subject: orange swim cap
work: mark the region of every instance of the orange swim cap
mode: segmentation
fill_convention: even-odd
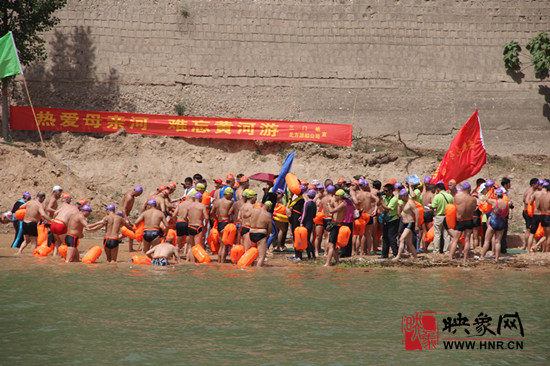
[[[176,183],[172,182],[171,181],[168,185],[169,188],[172,189],[176,189],[177,185],[176,187]]]
[[[308,182],[305,180],[301,180],[300,183],[300,185],[306,186],[307,187],[308,186]]]
[[[247,182],[248,180],[248,178],[247,177],[243,175],[240,179],[240,182],[243,183]]]
[[[72,198],[70,194],[68,193],[64,193],[61,198],[63,199],[61,200],[65,200],[70,199]]]
[[[391,178],[389,181],[390,184],[394,185],[396,183],[396,179],[395,178]]]
[[[167,186],[166,185],[162,185],[158,187],[159,192],[160,191],[163,191],[167,189]]]
[[[343,178],[339,178],[337,182],[339,184],[344,183],[347,181]]]
[[[307,189],[309,190],[313,189],[314,191],[316,188],[317,187],[313,184],[309,184]]]
[[[231,180],[231,181],[235,180],[235,178],[233,174],[227,174],[226,178],[227,180]]]
[[[87,200],[83,198],[84,199],[80,199],[77,203],[80,205],[85,205],[87,204]]]

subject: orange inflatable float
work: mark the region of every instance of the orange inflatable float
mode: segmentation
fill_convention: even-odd
[[[26,213],[26,209],[24,208],[20,208],[22,209],[18,209],[14,214],[14,216],[17,220],[22,221],[23,221]]]
[[[48,231],[45,225],[43,224],[37,226],[38,234],[37,243],[38,245],[42,245],[47,244],[48,235]]]
[[[223,229],[222,242],[226,245],[233,245],[235,242],[236,237],[237,233],[237,229],[235,225],[232,223],[230,223],[225,226],[224,231]]]
[[[367,224],[370,220],[370,216],[371,217],[368,213],[364,212],[361,215],[361,219],[363,219]]]
[[[202,246],[198,244],[197,244],[192,247],[192,252],[195,257],[199,263],[202,263],[206,264],[211,262],[211,258],[210,257]]]
[[[318,211],[314,219],[313,220],[314,224],[318,225],[322,225],[323,223],[323,221],[324,215],[322,211]]]
[[[418,218],[418,226],[422,226],[424,222],[424,209],[423,205],[419,202],[415,201],[414,202],[417,208],[419,217]]]
[[[150,258],[144,254],[137,254],[132,257],[132,264],[141,265],[151,265],[151,258]]]
[[[98,259],[102,252],[102,248],[99,246],[94,246],[90,248],[86,254],[82,259],[82,263],[87,264],[92,264]]]
[[[364,219],[360,218],[354,221],[353,230],[353,235],[355,235],[360,236],[365,234],[366,222]]]
[[[539,222],[539,225],[534,236],[536,240],[538,240],[546,235],[543,228]]]
[[[136,233],[128,228],[124,226],[121,227],[121,232],[124,236],[134,240],[136,240]]]
[[[34,248],[33,252],[32,252],[35,257],[43,257],[48,255],[53,251],[54,247],[54,245],[48,246],[43,244],[43,245],[38,246],[35,250]]]
[[[491,211],[492,209],[492,205],[491,205],[486,202],[482,202],[478,207],[481,212],[483,213],[487,213]]]
[[[58,251],[62,258],[66,259],[68,247],[66,244],[63,244],[59,246]]]
[[[281,204],[277,204],[274,210],[274,212],[273,216],[274,220],[280,222],[285,222],[283,223],[289,222],[289,219],[286,213],[287,207]]]
[[[237,263],[238,266],[251,266],[253,263],[257,258],[259,254],[259,252],[257,248],[256,247],[252,247],[247,250],[245,254],[241,256],[241,257]]]
[[[535,205],[535,201],[533,201],[532,205],[529,201],[527,208],[527,215],[532,218],[534,215]]]
[[[238,244],[233,246],[230,252],[230,256],[232,263],[237,264],[239,260],[245,253],[244,247],[242,245]]]
[[[457,213],[456,206],[452,203],[450,203],[446,205],[445,210],[445,215],[447,226],[451,229],[455,229],[456,225],[456,211]]]
[[[306,228],[302,226],[298,226],[294,231],[294,246],[296,250],[302,252],[307,249],[307,236],[308,232]]]
[[[341,226],[338,232],[337,241],[336,245],[340,247],[343,247],[347,245],[351,234],[351,231],[349,227],[345,226]]]
[[[213,254],[217,254],[219,249],[219,233],[217,229],[213,228],[210,231],[210,233],[207,238],[207,243],[209,247]]]
[[[145,228],[145,223],[143,220],[138,226],[134,228],[135,232],[135,240],[142,242],[143,240],[143,235]]]
[[[424,239],[425,242],[428,243],[433,242],[434,238],[434,227],[432,226],[426,233]]]
[[[294,174],[291,173],[287,173],[285,177],[285,181],[289,189],[292,193],[297,195],[301,194],[301,190],[300,183]]]

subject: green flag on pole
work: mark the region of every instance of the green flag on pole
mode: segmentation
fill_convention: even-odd
[[[0,38],[0,78],[4,78],[10,76],[18,74],[22,74],[22,71],[14,41],[13,36],[11,31],[7,33],[7,34]]]

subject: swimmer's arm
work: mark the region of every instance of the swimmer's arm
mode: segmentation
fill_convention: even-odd
[[[143,214],[141,214],[135,222],[134,224],[137,226],[142,220],[143,222]]]
[[[208,212],[206,208],[207,207],[203,207],[203,218],[207,220],[209,220],[209,217]]]
[[[155,250],[154,246],[153,248],[152,248],[144,254],[148,255],[147,256],[151,257]]]
[[[492,206],[496,205],[496,202],[498,202],[494,199],[486,199],[486,203],[487,203]]]
[[[408,187],[408,191],[411,198],[413,199],[417,197],[417,196],[414,191],[414,188],[413,187],[409,185]]]
[[[173,252],[173,254],[175,258],[175,263],[179,263],[180,259],[180,258],[177,247],[174,247]]]
[[[46,220],[51,221],[51,217],[47,214],[46,213],[43,207],[41,206],[43,205],[38,205],[38,210],[41,216],[42,215]]]
[[[169,226],[165,216],[163,214],[162,218],[162,222],[165,226],[165,228],[168,228]]]

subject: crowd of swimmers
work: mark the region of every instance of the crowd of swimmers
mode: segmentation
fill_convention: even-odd
[[[54,246],[53,255],[57,255],[60,244],[67,244],[66,262],[79,262],[78,244],[84,233],[105,228],[103,246],[107,262],[116,262],[124,231],[134,232],[141,223],[143,230],[143,239],[139,244],[128,238],[129,251],[141,250],[152,258],[153,265],[167,265],[173,257],[177,263],[182,256],[191,263],[196,261],[191,248],[197,244],[213,252],[208,243],[207,237],[214,227],[220,235],[216,243],[219,263],[225,263],[232,244],[242,244],[245,250],[256,247],[258,251],[256,266],[264,266],[268,253],[287,250],[287,236],[293,244],[295,229],[301,226],[307,228],[307,248],[302,251],[295,248],[293,260],[304,260],[303,251],[311,259],[317,259],[323,252],[325,266],[339,263],[340,258],[374,256],[381,245],[381,259],[417,258],[417,253],[426,253],[433,242],[433,252],[447,255],[451,259],[469,260],[473,249],[480,247],[479,259],[493,257],[497,260],[507,249],[508,222],[513,216],[514,202],[508,197],[511,180],[503,177],[499,184],[492,180],[477,179],[475,187],[467,181],[431,182],[431,177],[406,179],[402,183],[392,179],[384,183],[376,180],[370,182],[362,175],[351,179],[299,181],[299,193],[284,189],[273,190],[274,181],[266,182],[260,199],[245,175],[227,175],[226,180],[214,179],[214,190],[207,191],[207,181],[198,173],[182,182],[183,193],[176,195],[177,185],[172,182],[147,193],[137,215],[132,215],[136,198],[145,193],[140,185],[124,193],[118,214],[113,203],[105,207],[106,216],[94,223],[87,222],[92,210],[85,197],[73,203],[73,197],[59,186],[54,186],[50,196],[39,192],[33,200],[27,191],[2,218],[3,224],[12,221],[16,231],[13,246],[21,254],[27,246],[37,248],[38,224],[44,223],[48,231],[47,246]],[[523,216],[526,226],[523,249],[529,251],[550,251],[550,184],[548,180],[533,178],[523,196]],[[236,224],[237,232],[235,243],[223,243],[223,232],[230,223]],[[344,226],[350,227],[351,234],[347,244],[337,243],[339,230]],[[454,205],[452,224],[446,211],[450,203]],[[19,220],[14,217],[16,212],[24,208],[24,217]]]

